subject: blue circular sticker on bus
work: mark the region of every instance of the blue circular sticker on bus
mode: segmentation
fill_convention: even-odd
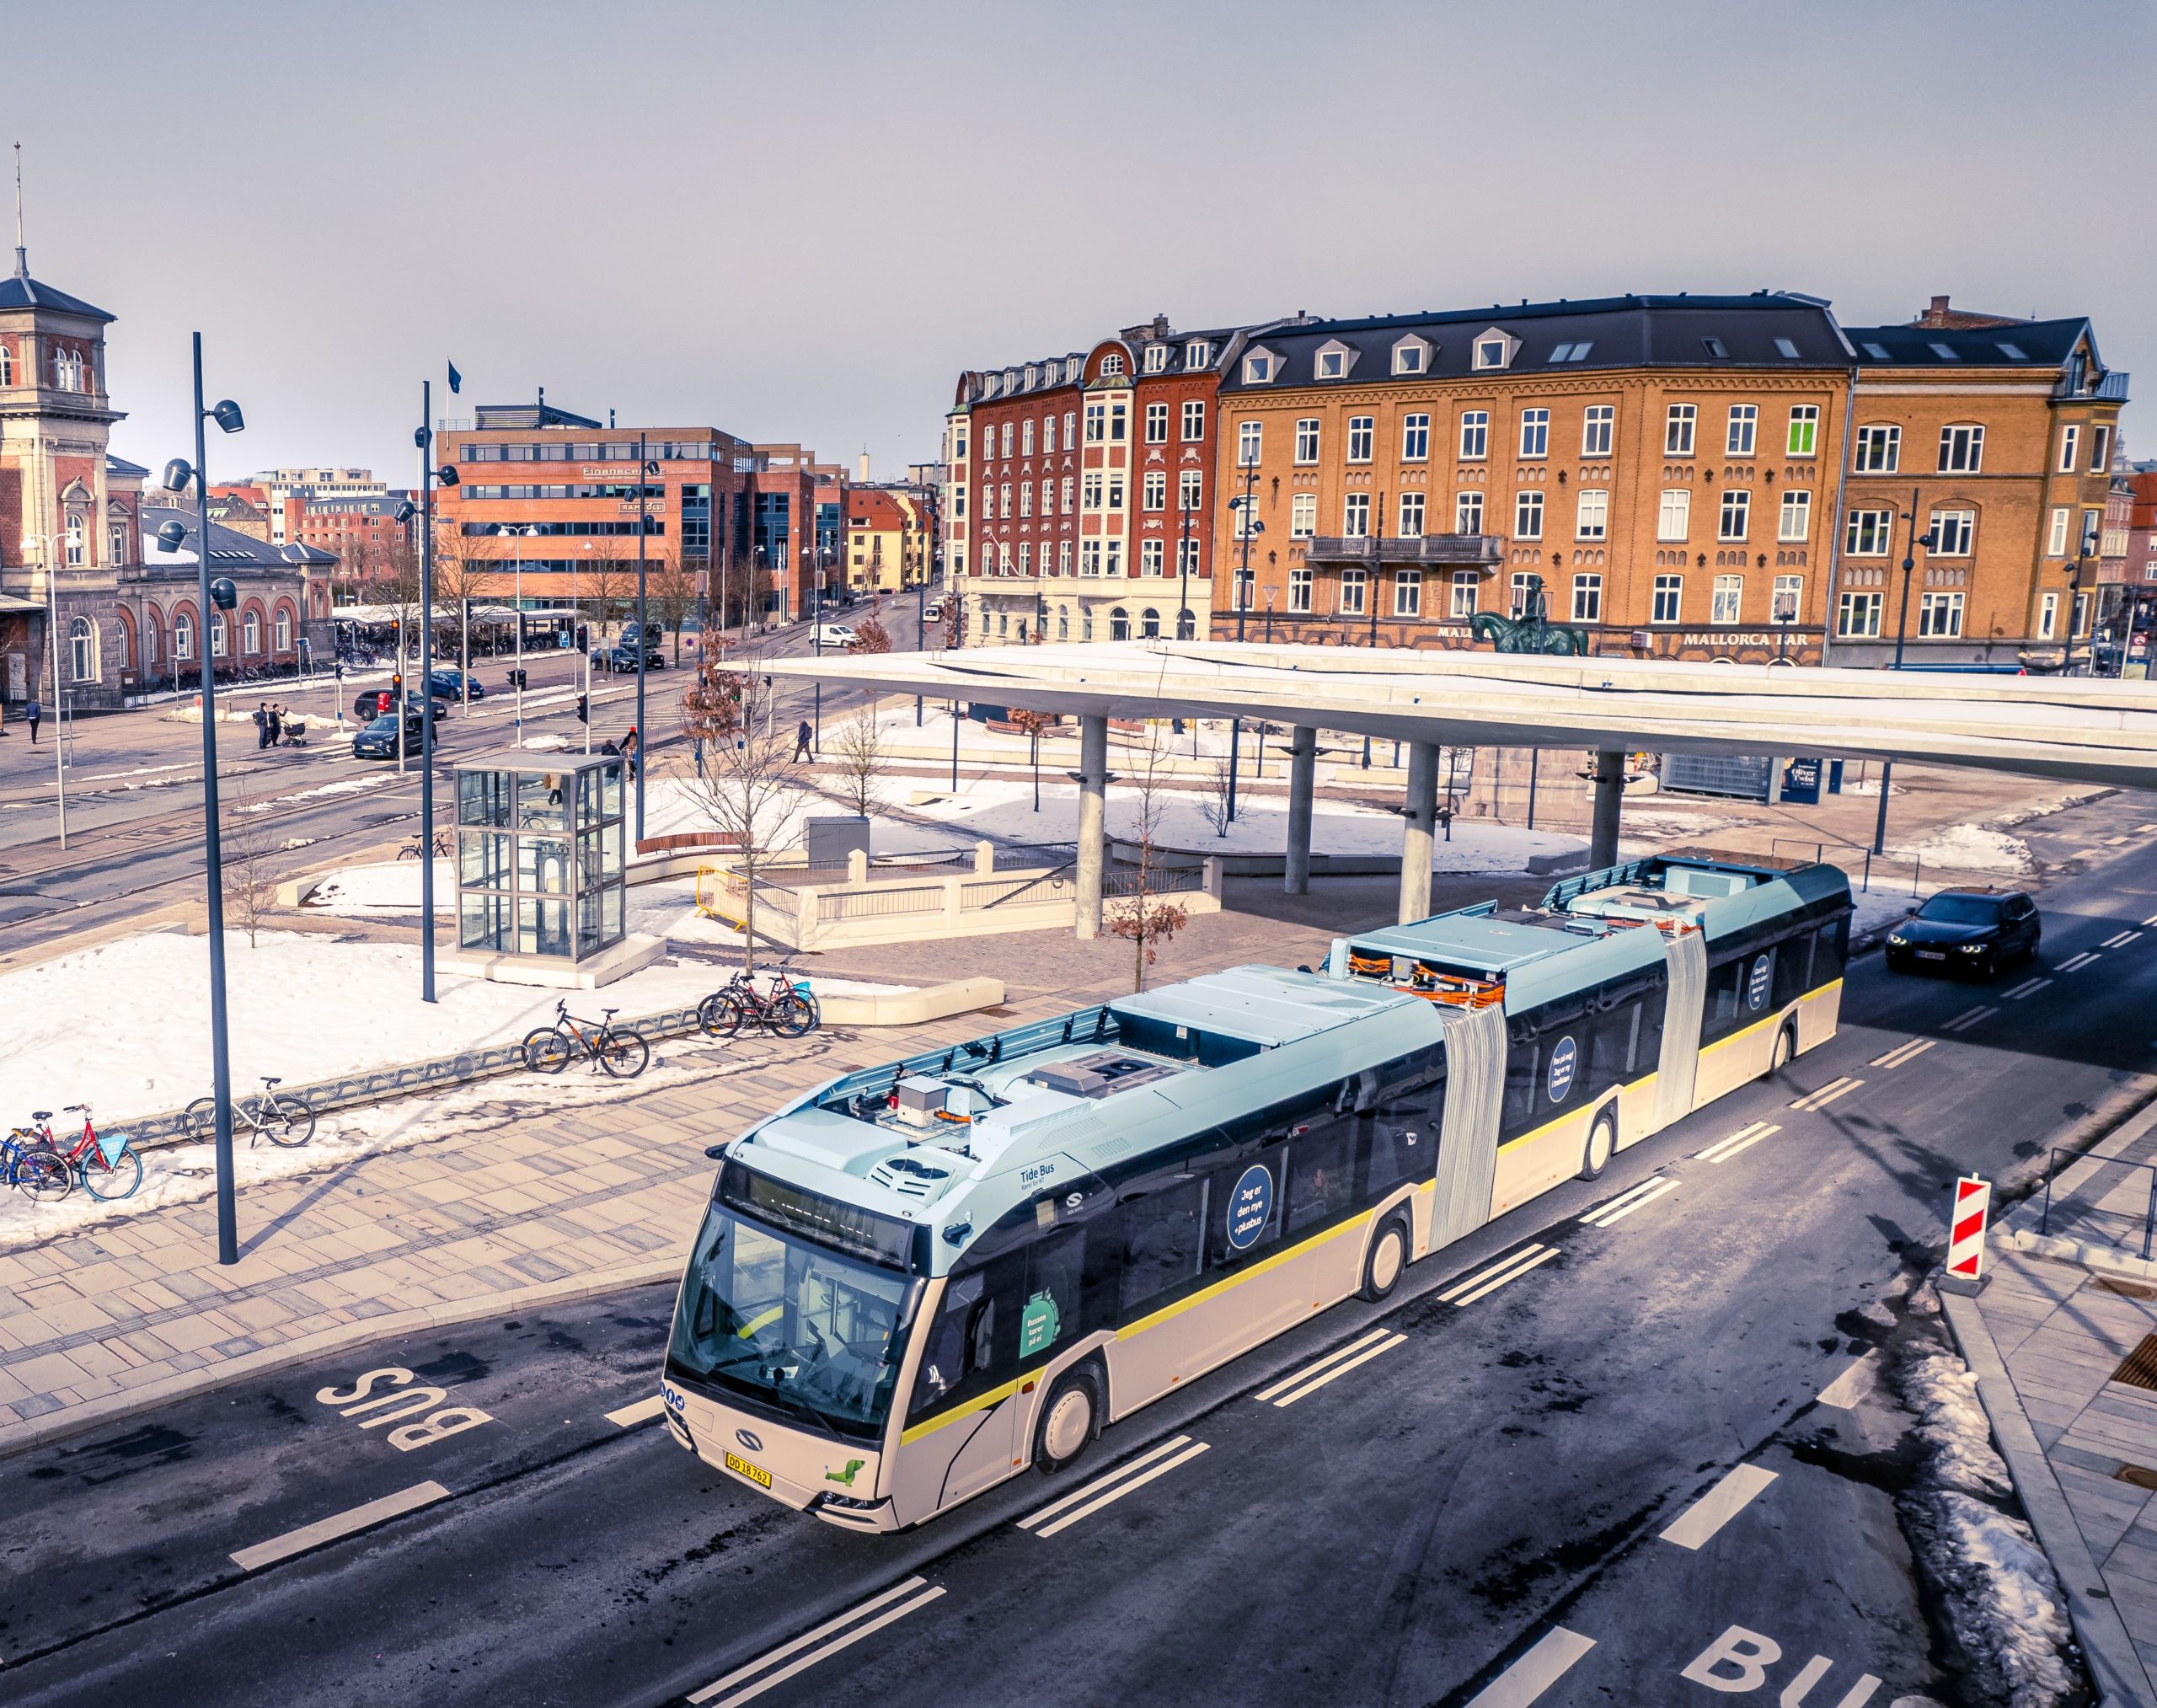
[[[1766,1004],[1771,981],[1771,956],[1763,953],[1755,961],[1749,975],[1747,993],[1748,1005],[1757,1011]]]
[[[1226,1234],[1230,1246],[1236,1250],[1247,1250],[1259,1240],[1270,1221],[1273,1186],[1271,1173],[1264,1165],[1253,1165],[1244,1172],[1234,1186],[1226,1219]]]
[[[1552,1050],[1548,1072],[1547,1083],[1550,1099],[1554,1103],[1562,1102],[1568,1094],[1574,1079],[1577,1063],[1577,1049],[1574,1040],[1570,1035],[1560,1038]]]

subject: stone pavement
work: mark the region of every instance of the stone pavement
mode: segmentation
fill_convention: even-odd
[[[238,1202],[243,1256],[230,1268],[215,1263],[215,1207],[206,1199],[127,1213],[0,1256],[0,1454],[283,1364],[413,1328],[482,1318],[677,1276],[713,1175],[704,1149],[802,1090],[848,1070],[1048,1015],[1130,990],[1132,950],[1116,939],[1084,945],[1046,932],[1004,940],[1006,1006],[919,1027],[826,1031],[798,1045],[754,1039],[715,1047],[686,1041],[666,1052],[704,1076],[624,1094],[614,1101],[548,1110],[543,1084],[513,1080],[501,1122],[245,1188]],[[1155,983],[1250,960],[1314,961],[1333,931],[1373,918],[1372,897],[1343,889],[1330,927],[1241,913],[1202,917],[1163,953]],[[944,945],[909,947],[913,977],[941,977]]]

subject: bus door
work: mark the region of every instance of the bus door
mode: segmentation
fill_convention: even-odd
[[[1668,981],[1653,1117],[1655,1129],[1659,1130],[1689,1113],[1694,1106],[1703,1009],[1707,980],[1705,936],[1702,932],[1690,931],[1666,938],[1663,945]]]
[[[1009,1473],[1014,1452],[1017,1413],[1015,1388],[1025,1254],[1016,1250],[950,1275],[927,1332],[915,1377],[901,1458],[905,1489],[893,1489],[903,1509],[922,1517],[977,1491]]]
[[[1481,1226],[1490,1218],[1494,1198],[1498,1128],[1507,1047],[1506,1025],[1501,1006],[1442,1009],[1446,1073],[1442,1122],[1437,1157],[1436,1197],[1426,1250],[1437,1250]]]

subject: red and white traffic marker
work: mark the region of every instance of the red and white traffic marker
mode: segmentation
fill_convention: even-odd
[[[1950,1239],[1946,1271],[1949,1278],[1974,1284],[1981,1279],[1988,1218],[1991,1183],[1976,1176],[1963,1176],[1957,1180],[1950,1219]]]

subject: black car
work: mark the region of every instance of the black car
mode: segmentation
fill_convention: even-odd
[[[364,720],[371,720],[387,714],[393,704],[393,695],[387,689],[370,689],[359,693],[354,703],[354,715]],[[434,715],[437,721],[447,717],[452,702],[437,683],[433,693]],[[420,710],[420,698],[416,689],[407,688],[406,693],[407,708],[416,720]],[[475,699],[479,697],[475,688]]]
[[[486,699],[486,690],[476,677],[467,678],[463,673],[454,668],[433,671],[429,678],[429,689],[435,697],[457,701],[465,697],[468,680],[468,698],[474,702]]]
[[[596,667],[615,673],[634,673],[638,668],[637,651],[633,641],[593,654],[593,662]],[[646,651],[645,661],[647,672],[665,669],[666,658],[656,642]]]
[[[353,754],[356,758],[394,759],[398,752],[398,720],[394,713],[387,713],[374,718],[353,737]],[[423,736],[422,715],[416,706],[408,707],[404,720],[404,747],[408,757],[417,756]]]
[[[1885,941],[1888,966],[1896,970],[1938,970],[1988,977],[2011,962],[2030,960],[2039,951],[2041,924],[2037,905],[2028,895],[2019,891],[1962,888],[1938,891],[1893,929]]]

